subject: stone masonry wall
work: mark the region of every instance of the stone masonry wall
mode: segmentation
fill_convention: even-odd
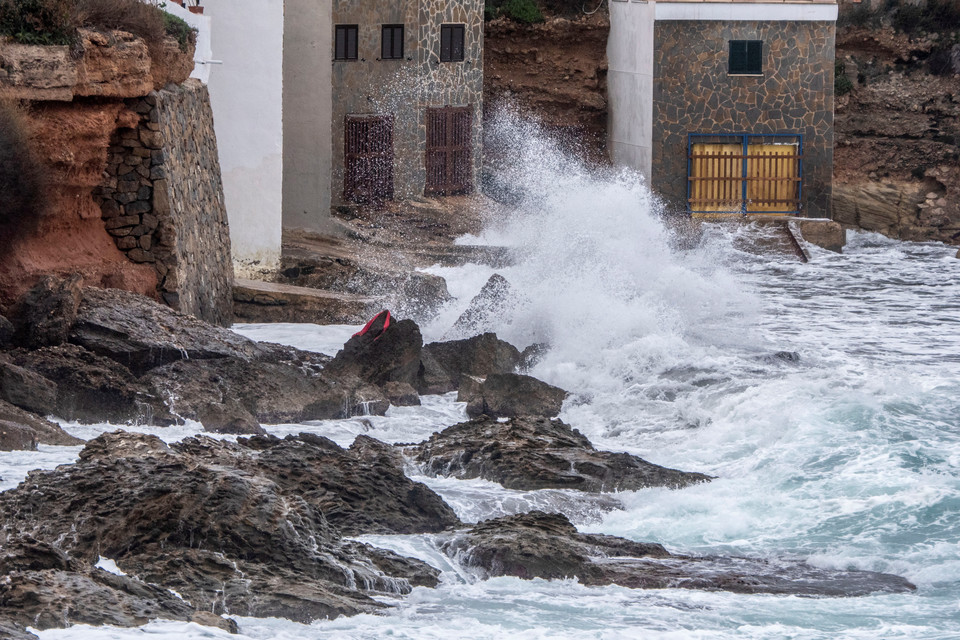
[[[652,168],[652,187],[672,205],[686,210],[687,186],[687,139],[689,133],[794,133],[803,135],[803,187],[801,214],[810,217],[830,217],[833,152],[834,64],[835,25],[831,22],[786,22],[658,21],[655,26]],[[728,76],[728,40],[763,40],[763,76]]]
[[[473,184],[478,185],[481,167],[483,7],[483,0],[405,0],[387,3],[377,0],[333,0],[333,24],[355,24],[359,25],[358,61],[333,61],[332,168],[332,203],[343,204],[344,124],[346,115],[369,114],[394,115],[394,199],[403,200],[423,195],[426,179],[425,159],[426,143],[426,109],[431,107],[470,106],[473,111]],[[465,23],[465,49],[463,62],[439,62],[440,26],[444,23]],[[404,60],[380,60],[381,28],[383,24],[404,24]]]
[[[229,237],[212,116],[207,88],[198,81],[191,80],[126,102],[128,107],[140,115],[138,126],[118,129],[112,141],[103,183],[95,192],[106,230],[114,237],[117,246],[132,262],[152,264],[157,273],[159,297],[171,307],[213,323],[226,325],[232,322],[232,288],[233,278]]]

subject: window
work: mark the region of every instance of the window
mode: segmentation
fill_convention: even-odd
[[[760,75],[763,73],[762,68],[762,49],[763,42],[760,40],[731,40],[729,43],[729,69],[728,73],[732,75]]]
[[[393,60],[402,59],[404,55],[404,25],[383,25],[382,30],[381,53],[381,59],[386,60]]]
[[[464,51],[465,25],[461,24],[443,24],[441,27],[440,62],[455,62],[464,60]]]
[[[336,25],[335,30],[335,60],[358,60],[358,25]]]

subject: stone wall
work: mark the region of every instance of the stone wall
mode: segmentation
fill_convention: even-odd
[[[657,20],[654,31],[654,78],[652,156],[652,185],[671,205],[685,209],[687,193],[687,139],[689,133],[794,133],[803,135],[803,189],[801,214],[810,217],[830,217],[833,149],[834,67],[835,24],[831,22],[775,21],[763,22],[747,21]],[[763,76],[728,76],[728,40],[763,40]]]
[[[232,321],[232,270],[229,235],[209,97],[206,87],[198,81],[190,81],[126,101],[128,108],[141,115],[137,125],[118,129],[110,145],[105,182],[95,192],[107,231],[113,236],[117,246],[132,262],[152,264],[158,277],[158,296],[171,307],[213,323],[226,325]]]
[[[394,199],[407,199],[423,195],[426,179],[425,159],[426,143],[426,108],[449,106],[470,106],[473,111],[473,184],[477,185],[480,177],[481,151],[483,71],[483,0],[406,0],[387,4],[380,0],[333,0],[333,24],[359,24],[358,61],[333,61],[333,93],[335,97],[332,118],[332,200],[334,205],[343,203],[344,137],[345,116],[353,114],[394,114]],[[445,23],[465,23],[464,62],[439,62],[440,26]],[[401,24],[405,25],[404,60],[379,60],[382,24]]]

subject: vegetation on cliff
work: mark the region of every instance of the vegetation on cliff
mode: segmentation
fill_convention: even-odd
[[[45,171],[35,154],[30,140],[28,120],[20,107],[14,103],[0,102],[0,235],[6,235],[12,231],[22,230],[35,222],[45,207]]]
[[[77,41],[77,30],[82,27],[123,30],[141,37],[152,47],[160,44],[167,35],[174,37],[184,51],[195,36],[194,32],[184,21],[140,0],[0,0],[0,36],[8,36],[23,44],[54,45],[74,45]]]

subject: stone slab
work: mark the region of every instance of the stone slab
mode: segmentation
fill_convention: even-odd
[[[239,322],[309,322],[319,324],[348,324],[364,322],[382,306],[377,298],[290,285],[237,278],[233,284],[234,319]]]

